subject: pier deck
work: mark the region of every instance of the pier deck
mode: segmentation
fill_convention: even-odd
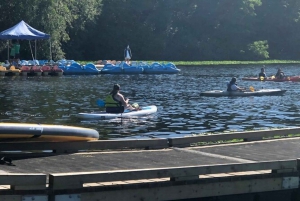
[[[13,173],[62,173],[77,172],[100,171],[123,170],[137,169],[175,167],[202,165],[208,165],[234,163],[240,163],[266,161],[274,161],[300,158],[300,138],[289,138],[285,139],[269,140],[239,143],[197,147],[179,148],[173,147],[160,150],[115,151],[103,152],[86,152],[69,154],[53,155],[41,157],[16,157],[13,161],[14,166],[0,165],[2,171]]]
[[[182,139],[164,139],[121,141],[108,141],[61,143],[33,142],[0,142],[0,151],[18,150],[45,150],[52,149],[56,152],[36,153],[14,153],[1,152],[2,156],[7,156],[13,159],[12,165],[4,164],[0,166],[0,200],[11,201],[31,200],[56,201],[93,201],[128,200],[132,201],[173,200],[196,198],[207,198],[234,195],[241,195],[246,196],[245,200],[261,200],[270,200],[279,195],[287,200],[296,201],[300,196],[299,186],[300,176],[300,137],[294,137],[266,140],[259,140],[258,137],[263,138],[275,136],[286,136],[300,133],[300,128],[268,131],[260,131],[248,133],[235,133],[223,135],[202,136]],[[199,142],[210,142],[217,140],[244,139],[245,142],[193,147],[189,145]],[[143,150],[142,147],[150,148],[156,146],[160,149]],[[76,152],[76,148],[80,150],[87,150],[83,152]],[[258,193],[271,193],[262,195]],[[127,147],[126,151],[121,147]],[[65,153],[68,149],[69,153]]]

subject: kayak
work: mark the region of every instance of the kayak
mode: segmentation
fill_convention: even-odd
[[[103,111],[99,112],[87,113],[80,113],[76,116],[79,118],[84,119],[108,119],[121,118],[125,118],[137,116],[144,116],[155,113],[157,112],[157,108],[155,105],[151,105],[149,106],[141,107],[141,110],[135,111],[125,110],[124,113],[107,113]]]
[[[293,76],[291,77],[285,77],[282,79],[275,78],[269,77],[265,79],[261,80],[260,78],[254,77],[246,77],[242,78],[242,80],[249,81],[269,81],[280,82],[291,81],[296,82],[300,81],[300,76]]]
[[[286,91],[287,90],[275,89],[260,89],[262,90],[252,91],[244,91],[246,92],[238,91],[229,92],[227,91],[218,90],[206,91],[199,94],[202,96],[219,97],[226,96],[255,96],[272,95],[281,95],[285,93]]]

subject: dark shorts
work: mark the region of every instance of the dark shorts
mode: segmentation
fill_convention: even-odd
[[[124,111],[124,107],[123,106],[121,107],[106,107],[106,112],[109,113],[123,113]]]

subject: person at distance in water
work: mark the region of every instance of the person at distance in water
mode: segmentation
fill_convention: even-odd
[[[276,79],[283,79],[285,76],[284,72],[280,69],[282,68],[278,68],[278,70],[275,76]]]
[[[259,76],[259,79],[263,80],[267,78],[265,71],[265,69],[263,68],[261,68],[261,71],[258,76]]]
[[[140,109],[137,104],[137,107],[133,107],[133,106],[129,104],[129,99],[127,98],[125,99],[123,95],[120,92],[120,86],[119,84],[115,84],[113,87],[113,89],[107,97],[106,96],[105,102],[106,112],[113,113],[123,113],[125,109],[132,110],[140,110]]]
[[[243,91],[246,89],[237,86],[236,79],[234,76],[229,83],[227,85],[227,91]]]

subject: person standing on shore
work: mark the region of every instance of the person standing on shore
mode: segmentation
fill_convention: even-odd
[[[13,41],[12,44],[9,46],[11,47],[10,52],[10,59],[15,59],[15,47]]]
[[[130,49],[129,45],[125,48],[124,53],[125,63],[129,65],[130,65],[130,61],[132,57],[131,49]]]
[[[15,59],[20,59],[20,45],[18,40],[16,40],[14,44],[15,54]]]

